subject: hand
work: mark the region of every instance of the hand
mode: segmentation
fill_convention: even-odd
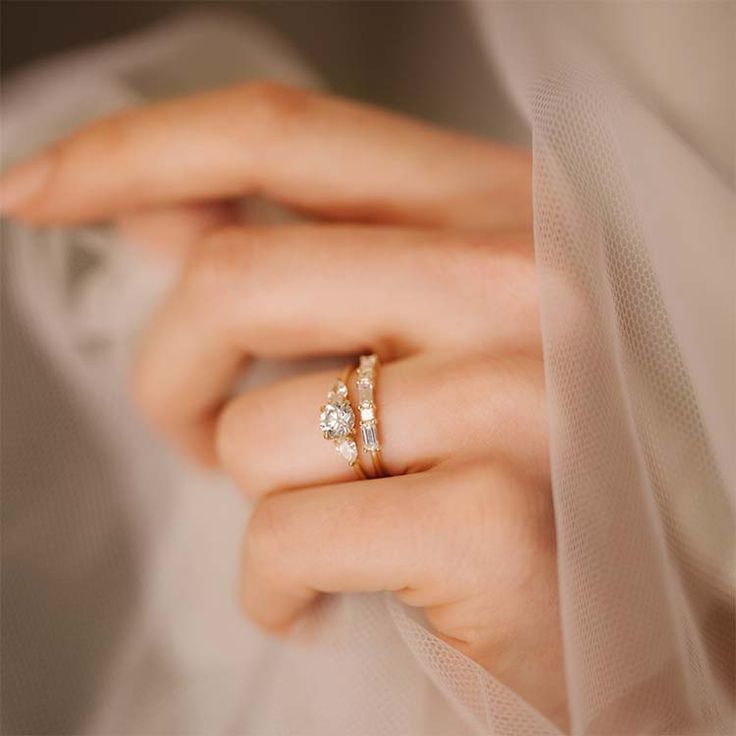
[[[0,188],[4,211],[35,223],[74,222],[113,217],[136,224],[154,240],[164,232],[191,243],[180,280],[153,322],[142,347],[134,382],[138,401],[152,421],[189,454],[224,469],[256,502],[244,544],[242,603],[247,616],[269,632],[286,632],[322,592],[391,590],[409,606],[421,607],[437,635],[468,655],[558,723],[565,721],[553,516],[548,463],[541,346],[531,232],[530,159],[525,152],[442,131],[375,109],[262,83],[135,110],[93,124],[10,174]],[[317,430],[317,410],[334,378],[333,371],[314,373],[232,397],[234,383],[249,358],[350,354],[372,351],[382,355],[377,397],[384,462],[391,477],[358,482]],[[323,220],[298,225],[259,227],[239,222],[232,201],[256,193]],[[174,227],[155,229],[162,219]]]

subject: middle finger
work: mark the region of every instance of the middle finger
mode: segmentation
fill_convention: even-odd
[[[355,353],[372,349],[384,358],[415,353],[421,349],[456,350],[536,349],[539,341],[536,299],[536,279],[528,235],[485,236],[382,228],[302,225],[265,228],[232,227],[207,238],[190,260],[179,283],[154,322],[144,342],[136,374],[136,393],[141,405],[154,422],[184,448],[206,461],[214,462],[214,421],[248,357],[284,358]]]

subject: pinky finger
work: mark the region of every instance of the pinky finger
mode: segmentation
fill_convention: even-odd
[[[420,474],[338,484],[276,494],[264,498],[257,504],[251,517],[244,544],[240,599],[243,612],[250,620],[265,631],[278,635],[286,633],[322,593],[403,589],[419,576],[420,568],[428,561],[416,542],[427,536],[420,533],[424,520],[418,510],[432,506],[420,500],[430,491],[432,471]]]

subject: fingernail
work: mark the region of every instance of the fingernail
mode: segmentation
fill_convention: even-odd
[[[51,156],[47,153],[11,168],[0,180],[0,214],[12,214],[31,201],[41,192],[49,177],[52,166]]]

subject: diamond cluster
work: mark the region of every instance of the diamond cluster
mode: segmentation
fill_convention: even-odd
[[[361,438],[364,452],[368,453],[381,451],[380,445],[378,440],[376,410],[374,399],[375,376],[377,360],[377,355],[361,356],[358,371],[356,383],[358,392],[358,406],[360,414],[360,424]]]
[[[320,410],[320,429],[325,439],[334,441],[335,449],[351,466],[357,462],[358,451],[355,439],[355,415],[348,399],[348,389],[343,379],[337,379],[327,397],[327,402]]]

